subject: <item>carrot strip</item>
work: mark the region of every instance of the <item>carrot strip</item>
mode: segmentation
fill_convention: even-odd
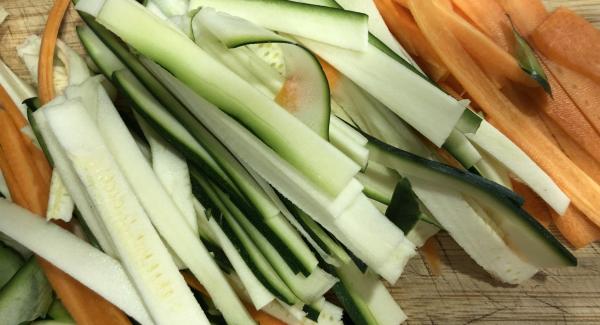
[[[12,201],[19,205],[23,206],[27,204],[24,196],[21,190],[17,185],[17,180],[10,166],[6,160],[3,151],[0,147],[0,169],[4,177],[11,196]]]
[[[495,0],[501,5],[504,10],[511,18],[516,28],[522,36],[527,37],[545,20],[548,15],[546,8],[541,0]]]
[[[535,218],[541,224],[548,228],[552,221],[552,217],[549,210],[547,205],[538,195],[525,184],[511,179],[511,183],[513,187],[513,190],[524,198],[523,209]]]
[[[374,0],[375,4],[382,15],[386,24],[394,36],[402,45],[420,64],[427,75],[435,81],[443,80],[448,74],[448,69],[444,66],[436,52],[432,49],[428,42],[422,34],[408,11],[396,3],[392,0]]]
[[[452,32],[466,50],[493,79],[499,86],[504,85],[506,80],[510,80],[522,85],[529,87],[538,87],[537,83],[522,70],[515,58],[505,51],[487,36],[472,26],[456,13],[445,8],[435,3],[438,13],[438,19],[443,20],[445,24]],[[442,57],[446,54],[437,52],[439,56]],[[435,46],[431,41],[430,45]]]
[[[429,267],[431,274],[438,277],[441,273],[441,265],[440,248],[434,235],[433,237],[430,237],[420,249],[420,250],[425,261]]]
[[[584,149],[596,160],[600,162],[600,135],[594,127],[568,95],[551,72],[547,67],[544,61],[540,62],[546,73],[547,78],[552,90],[552,97],[539,91],[535,97],[538,101],[538,107],[569,135],[572,139],[581,144]]]
[[[600,83],[600,30],[598,30],[590,23],[570,10],[565,8],[559,8],[553,13],[542,23],[537,28],[531,35],[533,42],[543,55],[556,62],[582,74]]]
[[[477,65],[452,32],[446,28],[444,20],[439,20],[441,8],[431,1],[410,0],[410,8],[412,13],[425,36],[436,50],[453,75],[459,80],[469,94],[492,120],[498,128],[506,134],[538,164],[541,168],[545,170],[570,198],[574,204],[596,224],[600,226],[600,208],[596,202],[600,202],[600,186],[579,168],[553,143],[537,128],[534,121],[535,117],[529,115],[512,104],[509,99],[498,90],[493,83]]]
[[[245,303],[244,305],[250,314],[253,319],[257,321],[261,325],[285,325],[285,323],[274,317],[262,311],[258,311],[253,307]],[[184,279],[189,286],[199,292],[203,295],[208,297],[209,295],[204,287],[190,272],[186,271],[182,271],[181,273]]]
[[[330,89],[335,89],[338,82],[341,77],[340,73],[332,66],[327,62],[326,61],[319,58],[319,62],[326,76]]]
[[[21,133],[14,124],[11,118],[6,111],[0,111],[0,145],[3,151],[5,159],[13,172],[17,182],[18,186],[22,191],[28,206],[37,214],[43,215],[47,202],[43,203],[40,199],[48,189],[43,187],[39,181],[41,177],[33,162],[31,155],[24,142]]]
[[[2,107],[6,110],[13,120],[19,129],[27,125],[27,121],[21,112],[15,104],[5,89],[0,84],[0,107]]]
[[[547,66],[560,85],[566,92],[571,99],[578,107],[595,129],[600,132],[600,104],[600,85],[587,77],[581,74],[554,62],[546,58],[542,59]]]
[[[454,5],[465,13],[468,18],[484,33],[505,51],[509,53],[514,53],[514,38],[509,19],[506,15],[504,9],[494,0],[479,0],[475,1],[469,0],[453,0]]]
[[[550,132],[560,147],[571,160],[597,183],[600,184],[600,163],[592,158],[581,146],[564,132],[561,128],[556,125],[556,123],[549,118],[542,115],[543,122]]]
[[[42,104],[45,104],[55,97],[55,92],[53,78],[53,67],[55,49],[59,31],[62,21],[70,3],[70,0],[57,0],[49,13],[44,31],[42,36],[38,69],[38,86],[39,98]]]
[[[552,214],[554,222],[561,233],[575,249],[579,249],[592,243],[600,240],[600,228],[594,224],[584,215],[572,205],[563,216],[559,216],[555,213]]]

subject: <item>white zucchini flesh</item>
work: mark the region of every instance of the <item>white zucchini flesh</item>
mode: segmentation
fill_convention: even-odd
[[[5,89],[9,96],[19,109],[23,116],[26,116],[26,112],[27,108],[23,101],[29,98],[36,97],[36,93],[31,86],[23,81],[0,59],[0,85]]]
[[[58,172],[53,171],[51,179],[50,192],[47,212],[46,215],[47,220],[61,220],[68,222],[71,220],[75,206],[72,198],[64,184]]]
[[[96,88],[98,92],[98,108],[94,118],[104,142],[109,150],[150,219],[161,235],[176,254],[206,288],[216,305],[230,323],[241,324],[250,324],[254,323],[226,280],[222,273],[197,235],[197,225],[194,231],[169,195],[152,169],[139,150],[133,137],[120,117],[117,111],[101,86],[97,84]],[[89,79],[92,84],[95,80]]]
[[[345,76],[341,76],[335,88],[331,89],[332,95],[334,99],[357,125],[359,129],[389,144],[423,157],[429,157],[431,154],[422,141],[409,126],[394,113],[359,87],[352,81]]]
[[[58,173],[71,196],[82,217],[104,252],[113,257],[117,257],[116,249],[112,240],[105,226],[93,205],[84,185],[79,179],[69,162],[65,152],[61,147],[53,133],[50,129],[46,118],[41,109],[33,114],[36,121],[36,123],[45,142],[48,150],[54,161],[54,171]],[[59,97],[45,107],[44,110],[61,103],[66,99]]]
[[[367,166],[369,155],[369,151],[365,146],[358,143],[342,129],[338,126],[332,123],[329,129],[329,134],[330,142],[337,148],[349,157],[359,165],[363,171]]]
[[[202,7],[210,7],[245,19],[269,29],[305,37],[355,51],[362,51],[366,49],[368,41],[368,17],[363,14],[338,9],[312,5],[283,0],[267,0],[255,1],[233,0],[190,0],[190,11]]]
[[[189,5],[189,0],[151,0],[155,5],[159,7],[162,12],[169,17],[174,16],[179,16],[187,14],[188,9]]]
[[[195,116],[208,128],[241,160],[250,166],[296,205],[313,217],[347,246],[352,248],[353,252],[381,275],[391,282],[395,282],[399,276],[409,257],[415,253],[412,244],[406,240],[399,229],[371,205],[361,192],[363,186],[353,178],[347,189],[349,194],[333,202],[311,184],[291,166],[225,113],[215,108],[157,65],[149,64],[148,66],[153,73],[159,74],[162,81],[184,105],[197,107],[199,112]],[[363,240],[366,233],[372,240]],[[354,203],[359,198],[365,198],[358,204]],[[332,213],[331,208],[337,204],[337,208]],[[339,203],[345,201],[345,206]]]
[[[484,152],[482,154],[482,160],[477,163],[474,166],[481,175],[482,176],[506,187],[512,190],[513,188],[512,184],[511,177],[508,170],[503,166],[494,158]]]
[[[348,183],[358,171],[360,167],[275,103],[198,47],[194,42],[179,32],[173,33],[174,29],[150,13],[138,3],[132,0],[106,0],[99,2],[92,0],[80,0],[77,5],[77,9],[82,9],[96,17],[98,22],[104,25],[141,53],[165,67],[196,92],[243,123],[272,148],[277,151],[314,183],[333,196],[337,195]]]
[[[142,120],[137,119],[150,145],[152,167],[156,175],[194,233],[198,233],[198,227],[196,213],[193,204],[193,197],[188,165],[184,157],[163,139]]]
[[[492,221],[486,221],[481,214],[486,213],[481,209],[476,210],[458,193],[442,188],[438,185],[416,178],[410,177],[413,189],[423,203],[436,219],[466,252],[481,266],[495,277],[504,282],[514,284],[518,284],[530,278],[538,272],[538,268],[520,258],[507,244],[494,227],[490,225]]]
[[[52,223],[48,223],[24,209],[0,198],[0,232],[6,234],[62,270],[119,308],[142,324],[154,324],[139,296],[120,263],[74,235]]]
[[[318,55],[377,99],[436,145],[441,146],[450,134],[465,109],[463,105],[381,51],[371,45],[363,52],[350,51],[304,38],[297,37],[303,45]]]
[[[219,245],[223,250],[235,270],[248,294],[253,305],[258,311],[275,300],[274,296],[256,277],[250,268],[243,259],[231,241],[226,235],[215,220],[212,217],[207,223],[214,234]]]
[[[80,101],[70,100],[59,106],[48,107],[43,110],[52,131],[65,151],[70,162],[85,186],[107,229],[116,246],[119,257],[133,281],[150,313],[157,324],[210,324],[194,298],[151,222],[103,140],[100,132]]]
[[[485,152],[496,159],[506,168],[524,182],[559,214],[564,214],[570,203],[570,199],[566,195],[550,177],[525,153],[509,139],[485,120],[484,119],[475,133],[469,133],[465,134],[468,138]]]

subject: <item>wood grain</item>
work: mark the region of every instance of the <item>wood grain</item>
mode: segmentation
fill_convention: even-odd
[[[576,252],[580,264],[577,268],[551,269],[545,270],[533,279],[518,287],[502,285],[492,279],[468,257],[456,243],[445,234],[440,234],[437,239],[443,249],[442,274],[433,278],[421,258],[414,258],[409,264],[399,283],[390,289],[409,317],[409,324],[600,324],[600,245],[594,245]],[[0,27],[0,57],[20,76],[30,80],[25,68],[16,55],[16,48],[27,36],[40,33],[44,25],[45,16],[50,7],[51,0],[0,0],[0,5],[6,8],[10,15],[6,22]],[[589,19],[600,22],[600,1],[549,0],[549,5],[553,7],[562,4],[573,7]],[[61,38],[69,45],[81,53],[83,52],[73,29],[78,22],[77,14],[71,9],[67,15]]]

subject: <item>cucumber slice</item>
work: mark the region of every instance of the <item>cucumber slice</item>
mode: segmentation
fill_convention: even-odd
[[[369,151],[365,148],[364,144],[358,143],[354,137],[348,134],[344,128],[340,127],[339,123],[344,124],[346,123],[339,121],[334,115],[329,131],[329,138],[331,143],[354,161],[361,166],[361,170],[363,171],[367,168]]]
[[[436,145],[440,146],[444,143],[463,113],[465,108],[463,105],[441,91],[433,85],[370,44],[365,52],[353,52],[303,38],[298,38],[302,44],[326,61],[377,99]]]
[[[232,48],[253,44],[264,43],[280,43],[286,68],[286,80],[276,100],[293,115],[325,139],[329,139],[330,101],[329,88],[326,77],[320,64],[314,55],[305,49],[294,44],[289,40],[270,31],[255,25],[243,19],[216,12],[209,9],[202,9],[194,16],[193,25],[202,24],[226,46]]]
[[[0,231],[7,234],[86,286],[119,308],[142,324],[152,324],[153,322],[139,296],[120,263],[115,259],[105,254],[74,235],[52,223],[48,223],[24,209],[5,200],[0,200]],[[29,230],[24,232],[23,228]]]
[[[5,324],[19,324],[32,321],[40,317],[45,316],[52,301],[52,289],[42,270],[36,261],[35,257],[31,257],[28,262],[24,265],[0,291],[0,323]]]
[[[5,246],[0,243],[0,289],[14,276],[24,263],[23,259],[17,252],[10,248]]]
[[[223,110],[241,121],[266,143],[280,154],[314,183],[333,196],[339,194],[346,186],[359,169],[357,165],[276,104],[199,48],[182,34],[174,33],[172,28],[149,13],[140,5],[130,0],[107,0],[100,4],[93,0],[81,0],[77,6],[97,15],[97,20],[106,26],[139,51],[166,67],[184,82],[193,87],[194,91],[203,96]],[[171,51],[175,47],[179,51]]]
[[[372,159],[398,171],[402,175],[410,178],[413,183],[415,179],[435,183],[443,189],[452,189],[477,199],[477,202],[490,211],[490,216],[501,230],[502,234],[509,246],[523,256],[534,265],[541,267],[576,265],[576,258],[547,230],[517,205],[513,198],[507,196],[508,189],[500,185],[493,183],[475,175],[435,162],[424,159],[390,146],[373,138],[369,137],[369,146]],[[421,200],[426,199],[417,192]],[[442,227],[448,228],[442,221]],[[434,213],[438,219],[439,215]]]
[[[76,27],[79,38],[89,56],[96,65],[105,76],[110,79],[114,72],[124,69],[125,67],[121,60],[113,54],[111,50],[106,47],[90,27],[85,25]]]
[[[281,32],[297,35],[349,49],[359,51],[365,50],[367,45],[368,27],[367,23],[368,17],[360,13],[284,0],[255,0],[251,1],[231,0],[191,0],[190,5],[190,10],[194,10],[200,7],[210,7],[243,18],[263,27]]]
[[[99,131],[81,103],[76,101],[68,101],[61,105],[47,107],[44,111],[51,129],[61,146],[66,152],[70,162],[83,183],[109,232],[116,246],[120,258],[139,291],[153,318],[159,323],[209,324],[206,317],[194,299],[168,252],[135,195],[122,172],[106,146]]]
[[[558,186],[539,166],[508,138],[486,121],[484,120],[475,132],[465,134],[468,138],[485,152],[496,159],[506,168],[519,178],[525,183],[556,211],[560,215],[564,214],[570,203],[569,199],[563,191]]]

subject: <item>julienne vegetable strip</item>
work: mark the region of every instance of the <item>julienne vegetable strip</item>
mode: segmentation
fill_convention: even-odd
[[[5,88],[0,84],[0,107],[2,107],[6,110],[13,120],[19,129],[27,125],[27,122],[25,118],[18,108],[12,100]]]
[[[15,189],[17,199],[22,195],[24,201],[16,203],[41,216],[45,215],[48,200],[49,182],[45,183],[42,175],[50,175],[49,165],[38,162],[42,158],[37,154],[33,154],[32,150],[39,148],[28,148],[23,141],[23,136],[17,128],[28,124],[18,110],[9,117],[4,111],[0,112],[1,133],[0,137],[3,155],[15,176],[17,184],[11,184],[11,188]],[[39,263],[55,291],[78,324],[130,324],[129,320],[121,311],[92,291],[53,265],[40,258]],[[53,70],[54,52],[59,28],[69,4],[69,0],[58,0],[49,15],[42,43],[39,68],[39,90],[42,103],[46,103],[54,97]],[[4,106],[17,108],[14,104],[2,89],[0,95]],[[65,228],[69,226],[65,224],[58,223]]]
[[[38,67],[38,77],[39,97],[42,104],[45,104],[55,97],[54,81],[53,77],[54,63],[54,56],[59,30],[64,16],[70,3],[70,0],[56,0],[48,16],[42,39],[40,51],[40,61]]]
[[[583,18],[566,8],[559,8],[537,27],[535,31],[531,34],[531,37],[537,47],[545,56],[594,80],[600,83],[600,31],[593,26]]]
[[[459,80],[473,99],[477,102],[498,128],[511,137],[540,167],[546,171],[571,199],[575,205],[579,208],[596,224],[600,224],[600,210],[595,203],[600,201],[600,186],[579,168],[558,148],[551,142],[536,128],[532,118],[518,108],[496,88],[495,84],[490,80],[462,46],[460,42],[453,33],[446,28],[444,22],[439,19],[442,7],[431,1],[417,1],[411,0],[409,3],[411,11],[422,31],[455,77]]]

